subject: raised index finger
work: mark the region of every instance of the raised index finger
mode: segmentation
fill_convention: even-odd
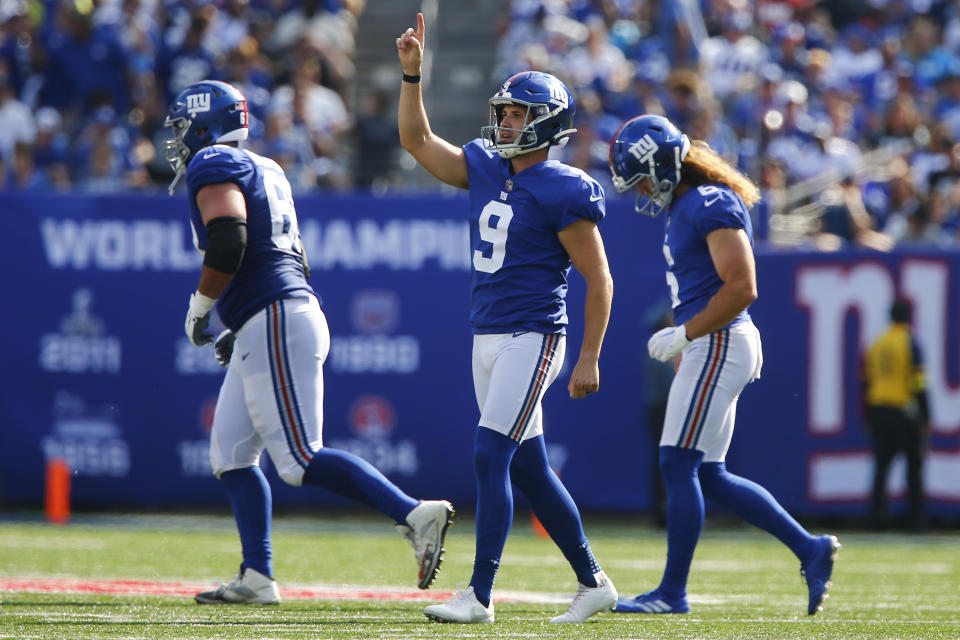
[[[422,46],[424,43],[425,32],[424,17],[422,13],[418,13],[417,21],[418,19],[417,37]]]

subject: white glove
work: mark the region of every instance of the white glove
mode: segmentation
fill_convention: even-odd
[[[214,342],[215,356],[219,365],[225,368],[229,366],[233,351],[236,338],[235,334],[228,329],[220,333]]]
[[[648,342],[648,352],[651,357],[660,361],[665,362],[678,354],[691,343],[687,338],[685,324],[678,327],[669,327],[661,330],[652,335]]]
[[[212,335],[205,332],[209,326],[209,315],[215,303],[217,301],[196,291],[190,297],[188,310],[185,322],[185,332],[187,336],[194,345],[200,347],[211,343],[215,340]]]

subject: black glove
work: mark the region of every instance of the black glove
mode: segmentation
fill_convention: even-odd
[[[214,342],[215,356],[218,363],[225,368],[229,366],[233,351],[236,338],[235,334],[228,329],[219,334]]]

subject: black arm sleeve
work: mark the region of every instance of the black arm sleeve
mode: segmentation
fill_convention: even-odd
[[[210,220],[206,227],[208,238],[203,264],[220,272],[231,274],[235,274],[239,269],[247,243],[247,236],[246,219],[229,216],[225,216]]]

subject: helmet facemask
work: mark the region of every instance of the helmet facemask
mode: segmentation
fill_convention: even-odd
[[[192,121],[185,116],[173,118],[166,116],[163,126],[171,129],[173,136],[164,142],[165,158],[175,173],[174,177],[168,187],[169,193],[172,195],[176,186],[185,173],[191,152],[184,140]]]
[[[501,158],[508,159],[552,145],[563,146],[568,142],[570,134],[577,130],[572,128],[553,132],[547,130],[550,125],[547,121],[551,119],[562,111],[563,107],[558,106],[552,111],[548,105],[540,103],[533,103],[515,99],[495,98],[490,99],[490,125],[481,128],[481,137],[486,148],[495,148]],[[519,106],[525,108],[524,120],[525,124],[522,129],[502,127],[503,111],[509,105]],[[513,142],[505,143],[500,141],[503,131],[516,133]],[[541,141],[540,133],[549,134]],[[554,125],[557,129],[560,125]]]
[[[638,173],[628,182],[619,176],[613,176],[613,185],[620,192],[624,192],[637,185],[643,180],[646,184],[646,190],[642,193],[638,193],[635,208],[635,212],[652,217],[657,217],[672,201],[673,193],[677,185],[667,180],[658,181],[655,175]]]
[[[662,180],[658,183],[655,176],[645,176],[649,189],[648,193],[639,195],[635,204],[635,211],[644,215],[652,217],[656,217],[665,209],[669,206],[672,201],[673,194],[677,185],[667,180]]]

